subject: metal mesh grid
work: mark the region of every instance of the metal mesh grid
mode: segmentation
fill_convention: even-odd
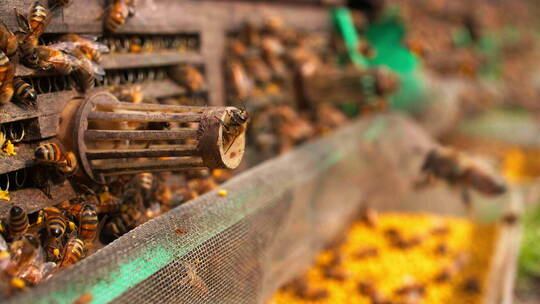
[[[229,191],[229,196],[222,198],[211,192],[173,210],[133,230],[103,249],[29,292],[21,294],[11,300],[12,303],[70,303],[85,293],[92,293],[93,303],[246,303],[262,303],[281,285],[309,266],[314,256],[345,228],[359,206],[367,201],[375,204],[378,198],[391,198],[395,202],[408,189],[393,182],[407,180],[418,171],[423,152],[432,145],[425,135],[400,116],[389,115],[358,121],[328,137],[315,141],[281,157],[266,162],[221,186]],[[397,151],[397,144],[400,151],[411,154],[406,167],[400,165],[401,159],[387,158],[380,148]],[[394,168],[401,167],[406,168],[393,174]],[[389,189],[378,187],[383,182]]]

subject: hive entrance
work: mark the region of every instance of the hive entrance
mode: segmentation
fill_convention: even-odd
[[[110,93],[99,93],[83,102],[78,111],[75,126],[75,145],[78,149],[82,167],[87,175],[98,182],[105,182],[106,177],[145,172],[179,171],[209,168],[225,168],[232,169],[238,166],[243,156],[245,141],[243,132],[231,146],[223,147],[224,122],[228,120],[229,111],[234,108],[166,105],[158,104],[137,104],[120,102]]]

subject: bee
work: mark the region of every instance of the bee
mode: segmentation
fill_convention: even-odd
[[[219,120],[223,127],[223,146],[227,148],[225,153],[227,153],[234,143],[236,139],[244,133],[245,133],[249,119],[249,115],[246,110],[234,108],[235,109],[228,109],[225,121]]]
[[[295,294],[299,297],[306,300],[313,301],[318,301],[327,298],[329,295],[329,291],[323,288],[318,288],[313,286],[309,284],[306,278],[298,278],[291,283],[290,286]]]
[[[59,264],[60,267],[67,267],[76,263],[84,257],[85,253],[85,247],[84,242],[80,239],[76,237],[71,237],[68,241],[64,249],[62,260]]]
[[[14,99],[27,105],[31,105],[35,106],[37,99],[37,93],[32,85],[26,82],[20,77],[15,77],[13,81],[14,95]]]
[[[17,52],[18,46],[18,42],[17,38],[13,32],[11,32],[5,24],[4,22],[0,21],[0,50],[4,52],[6,56],[11,57]]]
[[[105,19],[105,27],[108,31],[113,32],[117,31],[120,27],[126,23],[127,19],[135,15],[135,0],[111,0],[108,10],[108,14]]]
[[[98,214],[113,214],[123,212],[127,210],[127,205],[124,205],[122,200],[114,196],[106,189],[98,194],[98,201],[96,207]]]
[[[438,283],[443,283],[448,281],[457,275],[461,271],[463,270],[470,261],[470,256],[465,252],[459,252],[454,258],[451,264],[443,268],[435,277],[434,281]]]
[[[15,64],[10,61],[6,54],[2,51],[0,51],[0,105],[9,103],[14,93],[13,82],[14,77],[15,73]]]
[[[362,249],[355,253],[355,257],[359,259],[362,259],[371,257],[375,257],[379,255],[379,250],[375,247],[368,247],[363,249]]]
[[[154,175],[151,173],[141,173],[136,175],[133,181],[133,186],[142,193],[144,201],[145,200],[146,201],[150,199],[153,191],[152,191],[154,187]]]
[[[76,65],[80,64],[78,59],[74,56],[67,53],[63,51],[50,46],[39,46],[35,48],[37,59],[36,67],[44,71],[51,71],[59,73],[64,75],[68,75],[74,71]]]
[[[59,238],[63,236],[68,226],[68,222],[61,211],[61,210],[55,207],[47,207],[42,210],[42,216],[44,216],[47,229],[50,236],[55,238]]]
[[[48,261],[59,262],[62,257],[62,252],[63,246],[61,238],[57,238],[49,236],[44,243],[44,247],[46,256]]]
[[[363,208],[362,212],[361,213],[361,218],[364,223],[370,227],[376,227],[378,223],[378,213],[377,211],[373,209],[368,207],[369,208]]]
[[[8,220],[8,225],[11,235],[15,237],[23,235],[28,231],[29,225],[29,221],[27,213],[19,206],[13,206],[10,210]]]
[[[22,54],[23,63],[32,68],[38,68],[38,57],[36,49],[39,43],[39,39],[46,29],[51,19],[48,9],[43,6],[38,0],[31,7],[28,15],[29,17],[24,16],[16,10],[15,11],[19,27],[19,31],[15,34],[17,38],[20,50]]]
[[[382,294],[377,288],[377,287],[372,284],[365,282],[360,282],[358,286],[358,290],[360,294],[370,298],[372,304],[378,304],[387,303],[385,298]]]
[[[443,180],[451,186],[458,187],[462,189],[462,199],[466,206],[470,209],[471,202],[469,190],[473,189],[485,195],[492,196],[502,195],[506,192],[507,188],[504,182],[501,178],[490,172],[490,170],[481,164],[454,150],[449,148],[437,148],[430,151],[426,157],[421,169],[428,179],[435,178]]]
[[[60,41],[68,43],[71,43],[81,51],[88,59],[96,62],[100,62],[102,58],[102,54],[108,52],[109,48],[104,44],[97,42],[97,37],[93,36],[82,36],[75,34],[67,34],[60,37],[59,40]]]
[[[137,208],[131,207],[126,210],[126,212],[120,214],[110,219],[106,222],[100,237],[103,243],[109,243],[115,239],[123,235],[128,232],[134,228],[142,221],[143,215],[141,211]]]
[[[60,172],[67,176],[74,174],[78,166],[77,157],[71,152],[64,153],[58,144],[54,143],[47,143],[43,144],[36,148],[34,155],[36,162],[55,166]]]
[[[236,60],[229,60],[226,66],[227,70],[228,82],[233,95],[235,99],[242,100],[246,99],[252,94],[253,88],[253,81],[249,78],[247,73],[240,61]]]
[[[182,86],[186,88],[189,92],[193,92],[202,89],[205,83],[204,77],[198,69],[191,65],[184,65],[173,71],[171,77],[174,79]]]
[[[95,207],[89,204],[84,204],[78,218],[80,228],[79,229],[79,237],[86,243],[91,243],[95,239],[97,232],[99,223],[97,213]]]
[[[481,292],[481,288],[479,280],[475,277],[468,277],[463,284],[462,289],[463,287],[463,291],[469,294],[477,294]]]

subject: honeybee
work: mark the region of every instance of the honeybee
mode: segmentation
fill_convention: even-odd
[[[122,25],[124,25],[127,19],[135,15],[135,0],[111,0],[111,4],[110,4],[108,9],[108,13],[105,19],[105,27],[108,31],[113,32],[117,31]]]
[[[12,57],[16,52],[18,48],[18,42],[17,38],[8,28],[5,24],[4,22],[0,21],[0,50],[4,52],[8,57]]]
[[[95,239],[97,232],[99,223],[97,213],[95,207],[89,204],[84,204],[78,218],[79,222],[79,237],[86,243],[91,243]]]
[[[38,68],[44,71],[51,71],[59,73],[64,75],[68,75],[74,71],[76,65],[80,64],[78,59],[74,56],[67,53],[61,50],[48,46],[38,46],[34,49],[37,57],[35,68]]]
[[[14,93],[13,83],[13,79],[15,74],[15,64],[9,60],[9,59],[3,51],[0,51],[0,105],[9,103]]]
[[[196,266],[190,263],[186,262],[182,262],[182,264],[186,270],[186,276],[178,283],[181,285],[188,285],[197,289],[202,295],[206,295],[209,291],[207,286],[206,284],[201,277],[197,274],[196,270]]]
[[[228,109],[227,114],[224,122],[218,119],[221,123],[223,127],[223,146],[227,148],[225,153],[227,153],[234,143],[236,139],[244,133],[245,133],[249,119],[249,115],[247,111],[243,109],[233,108],[235,109]]]
[[[61,149],[59,145],[55,143],[47,143],[41,145],[35,150],[34,157],[36,162],[55,166],[58,170],[60,172],[66,176],[69,176],[74,174],[78,167],[77,157],[71,152],[64,153]]]
[[[13,98],[18,101],[27,105],[31,106],[35,106],[37,99],[37,93],[32,85],[26,82],[20,77],[15,77],[13,81],[14,94]]]
[[[51,18],[48,9],[43,6],[38,0],[31,6],[28,18],[23,15],[16,10],[15,11],[19,27],[19,30],[16,34],[20,50],[21,50],[23,62],[31,68],[38,68],[38,56],[36,52],[36,48],[39,43],[39,39],[46,29]]]
[[[175,80],[182,86],[186,88],[189,92],[193,92],[199,90],[203,88],[205,82],[204,77],[200,71],[191,65],[183,65],[173,71],[171,77]]]
[[[298,278],[289,285],[293,292],[299,297],[306,300],[312,301],[316,301],[321,300],[328,297],[329,294],[327,289],[322,288],[318,288],[311,285],[308,282],[305,278]]]
[[[451,186],[462,188],[462,199],[466,206],[470,207],[471,203],[469,189],[473,189],[485,195],[492,196],[502,195],[506,192],[507,188],[504,182],[500,177],[490,172],[490,169],[460,153],[450,148],[437,148],[430,151],[426,157],[421,169],[428,179],[435,178],[443,180]]]
[[[119,101],[132,103],[137,104],[141,104],[144,100],[144,92],[140,85],[134,85],[130,86],[115,87],[111,88],[111,92]]]
[[[103,228],[103,230],[100,236],[102,243],[109,243],[128,232],[140,224],[143,218],[142,212],[138,208],[130,207],[125,212],[113,217],[106,222]]]
[[[12,206],[10,210],[8,220],[8,224],[10,232],[13,237],[17,237],[23,235],[28,231],[29,225],[29,221],[27,213],[19,206]]]
[[[82,36],[75,34],[67,34],[60,37],[59,41],[71,43],[76,47],[89,59],[96,62],[100,62],[102,57],[102,53],[107,53],[110,49],[104,44],[97,41],[97,36]]]
[[[46,255],[48,261],[59,262],[62,257],[62,251],[63,247],[62,240],[61,238],[50,237],[50,235],[46,240],[44,244],[44,247]]]
[[[244,100],[252,94],[253,88],[253,84],[251,80],[248,76],[246,71],[242,64],[237,60],[229,60],[226,65],[227,71],[228,80],[230,88],[234,97],[239,100]]]
[[[41,212],[45,219],[47,230],[50,236],[55,238],[59,238],[63,236],[68,226],[68,222],[61,211],[61,210],[55,207],[45,207]]]
[[[119,213],[127,210],[128,206],[123,204],[123,201],[111,194],[108,189],[104,189],[102,192],[98,193],[98,199],[96,207],[98,213],[103,214],[105,213],[110,214]]]
[[[59,264],[60,267],[67,267],[76,263],[84,257],[85,253],[85,247],[84,242],[80,239],[76,237],[71,237],[68,241],[64,249],[62,260]]]

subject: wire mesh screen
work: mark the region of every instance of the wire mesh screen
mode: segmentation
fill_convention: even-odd
[[[11,300],[22,303],[70,303],[84,295],[92,294],[92,303],[230,303],[262,303],[281,285],[309,266],[315,254],[344,229],[359,207],[367,202],[374,203],[381,197],[386,201],[396,201],[409,189],[397,182],[409,179],[418,170],[423,153],[432,145],[428,138],[405,119],[391,115],[358,121],[328,137],[315,141],[281,157],[266,162],[238,176],[222,186],[230,194],[226,197],[219,197],[213,191],[177,208],[137,228],[96,253],[36,288]],[[402,159],[391,159],[381,149],[411,154],[404,166]]]

